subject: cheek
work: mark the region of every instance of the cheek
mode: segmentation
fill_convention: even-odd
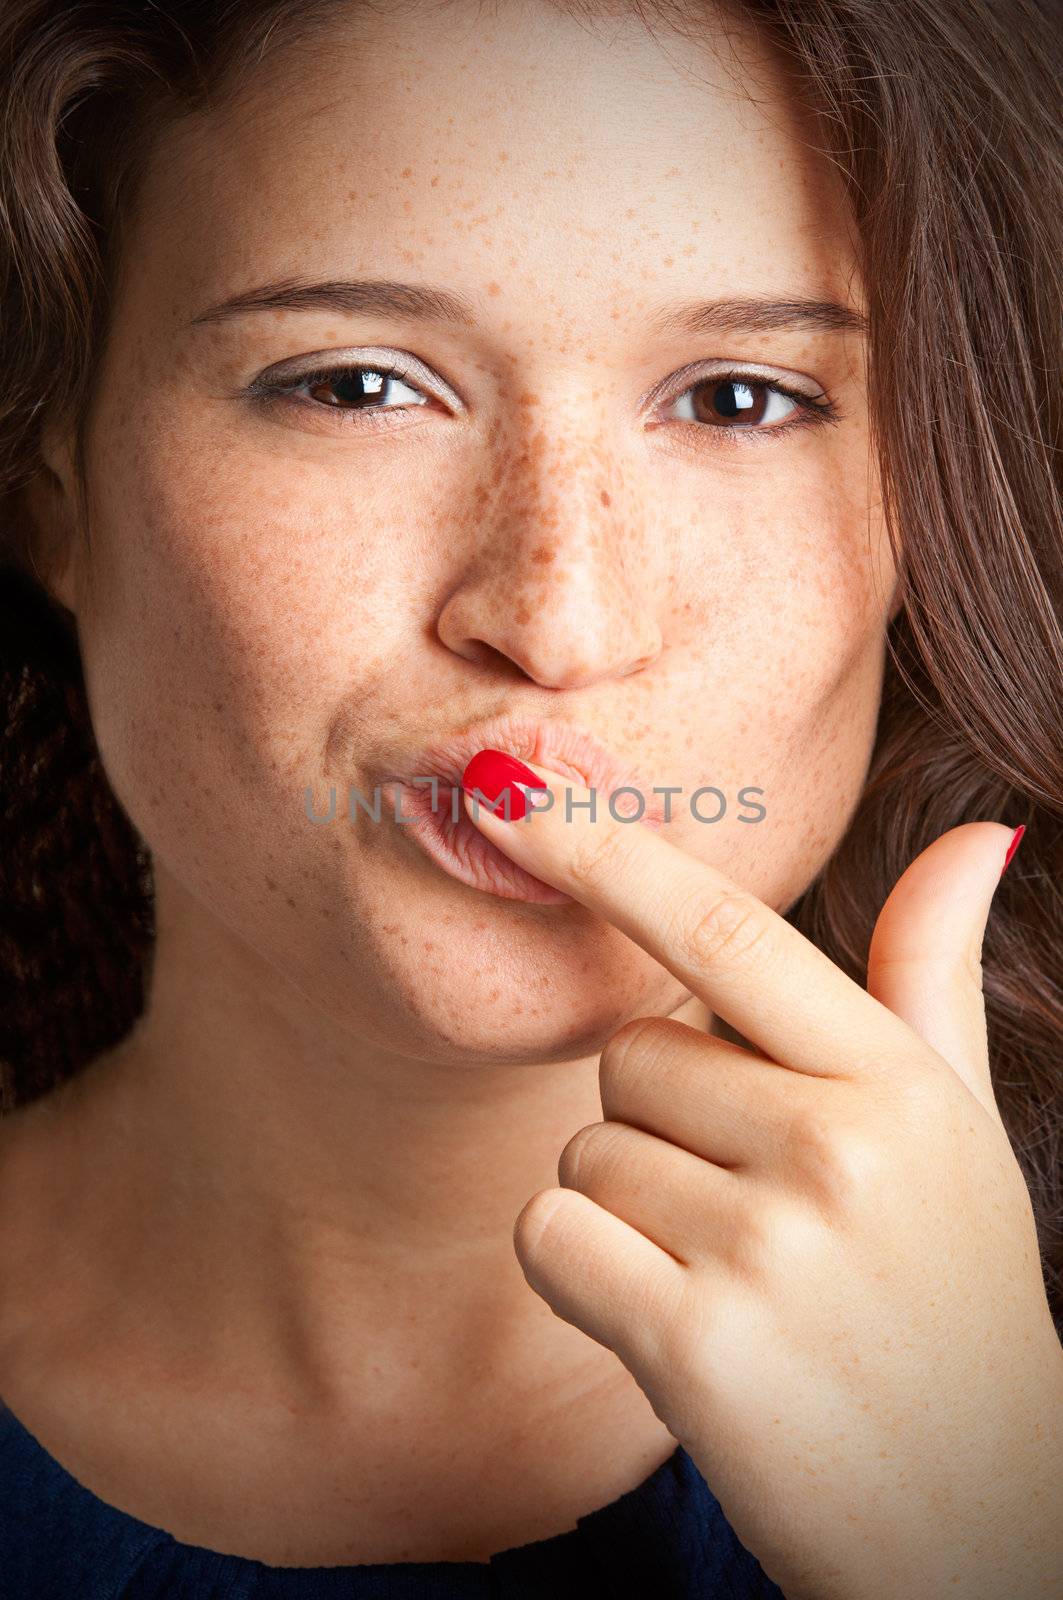
[[[92,597],[82,616],[83,653],[97,739],[112,784],[134,820],[147,832],[145,813],[201,801],[232,809],[275,788],[289,801],[318,769],[325,720],[335,701],[378,679],[409,639],[409,600],[401,577],[412,566],[401,546],[402,521],[360,501],[343,502],[318,470],[242,450],[228,459],[204,449],[127,448],[98,468],[92,537]]]
[[[665,782],[715,786],[727,798],[728,810],[719,828],[683,820],[682,840],[694,853],[719,861],[773,904],[786,904],[819,868],[860,796],[879,712],[886,623],[895,575],[875,493],[861,461],[805,460],[792,456],[786,476],[754,466],[717,473],[711,495],[672,500],[668,532],[672,571],[682,573],[665,633],[672,645],[654,671],[656,683],[646,709],[667,710],[674,766]],[[710,794],[700,804],[711,818],[719,804]],[[749,819],[754,803],[767,809],[754,825]],[[742,790],[763,791],[743,805]]]
[[[698,683],[703,718],[717,730],[725,720],[738,736],[808,737],[810,724],[854,678],[865,674],[881,655],[895,574],[873,477],[869,480],[862,437],[827,450],[818,445],[788,451],[785,469],[755,462],[718,470],[706,494],[703,474],[698,499],[673,497],[668,535],[675,571],[682,574],[669,631],[681,650],[674,652],[688,678],[686,700],[691,704]],[[748,446],[750,456],[771,457],[774,445]]]

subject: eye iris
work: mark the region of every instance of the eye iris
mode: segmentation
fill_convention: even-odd
[[[768,404],[768,390],[765,384],[752,385],[736,380],[708,380],[695,386],[694,410],[698,420],[704,420],[719,425],[720,419],[755,424],[762,420]],[[707,393],[710,397],[706,402],[703,398]]]
[[[390,375],[367,368],[358,368],[324,375],[309,387],[308,391],[313,398],[323,400],[325,404],[349,406],[357,408],[365,401],[379,398],[389,380]]]

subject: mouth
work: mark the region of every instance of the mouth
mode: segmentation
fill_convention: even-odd
[[[663,824],[663,804],[650,785],[631,766],[625,766],[587,731],[568,721],[542,722],[527,717],[504,715],[470,727],[422,751],[414,760],[391,772],[383,788],[397,804],[396,820],[431,859],[458,880],[497,896],[545,904],[575,904],[573,897],[534,877],[487,840],[465,815],[461,779],[466,765],[479,750],[492,747],[571,779],[574,785],[593,791],[598,814],[607,806],[617,818],[634,818],[655,829]],[[616,795],[618,789],[638,792]]]

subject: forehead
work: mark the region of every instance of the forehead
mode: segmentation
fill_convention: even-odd
[[[152,144],[126,241],[149,284],[152,265],[177,317],[261,279],[304,271],[312,261],[320,273],[456,279],[505,300],[507,273],[533,286],[540,306],[571,316],[600,303],[607,279],[627,303],[653,280],[654,293],[694,293],[710,287],[745,292],[778,286],[842,292],[854,269],[849,217],[838,175],[816,147],[817,133],[770,45],[753,28],[709,7],[681,32],[614,3],[579,17],[549,0],[437,1],[343,7],[298,42],[280,47],[250,74],[238,93],[163,127]]]

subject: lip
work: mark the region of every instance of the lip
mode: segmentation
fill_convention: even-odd
[[[628,785],[637,788],[647,801],[642,821],[659,826],[663,818],[663,805],[633,767],[626,766],[586,730],[569,721],[544,722],[527,717],[506,714],[475,725],[421,752],[414,764],[391,775],[406,783],[414,777],[436,777],[441,784],[460,787],[462,775],[471,758],[484,748],[500,749],[535,767],[537,763],[548,770],[570,778],[605,800],[617,789]]]
[[[640,822],[657,829],[663,824],[663,803],[633,767],[624,764],[581,726],[567,721],[544,722],[528,717],[506,714],[473,725],[423,750],[412,761],[392,769],[386,782],[397,784],[405,830],[435,862],[460,881],[499,896],[546,904],[574,904],[574,898],[532,876],[486,839],[467,817],[462,800],[461,779],[466,766],[477,752],[488,747],[504,751],[536,768],[536,764],[594,792],[600,808],[619,787],[635,787],[646,803]],[[628,795],[616,804],[615,813],[627,817],[638,807],[635,797]],[[435,809],[431,782],[413,783],[414,778],[437,781]]]

